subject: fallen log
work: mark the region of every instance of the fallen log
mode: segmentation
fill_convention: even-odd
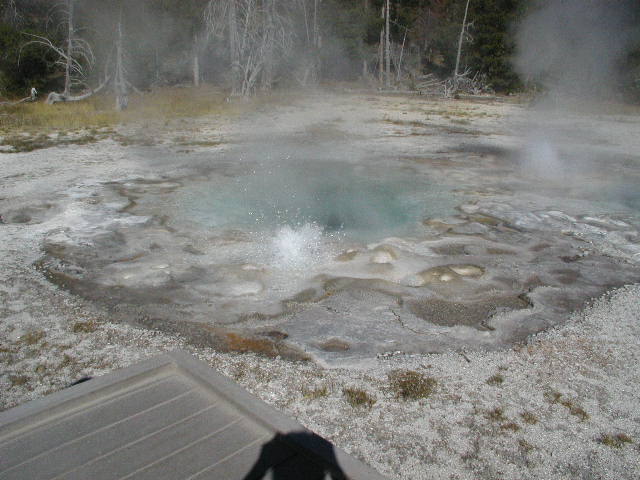
[[[36,101],[38,93],[36,89],[32,88],[29,96],[14,102],[4,101],[6,102],[0,102],[0,106],[14,106],[23,103]]]
[[[32,98],[33,97],[26,97],[24,98],[14,102],[4,101],[6,102],[0,102],[0,106],[14,106],[23,103],[33,101]]]
[[[50,105],[60,102],[71,102],[80,101],[84,100],[97,93],[105,87],[109,81],[109,77],[107,77],[102,84],[95,88],[96,89],[91,89],[87,92],[83,94],[74,96],[66,95],[63,93],[52,92],[48,95],[46,103]]]

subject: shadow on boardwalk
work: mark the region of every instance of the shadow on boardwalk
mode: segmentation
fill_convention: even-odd
[[[330,442],[319,436],[310,432],[301,431],[284,434],[278,433],[268,442],[263,445],[259,457],[250,472],[245,476],[243,480],[297,480],[301,479],[316,480],[324,479],[341,480],[348,480],[338,463],[335,455],[333,446]],[[313,456],[308,454],[313,451]]]

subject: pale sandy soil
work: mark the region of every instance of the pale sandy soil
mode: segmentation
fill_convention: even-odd
[[[92,145],[56,147],[33,152],[0,155],[0,215],[32,205],[29,222],[0,224],[0,408],[6,409],[62,388],[81,376],[103,374],[166,350],[184,348],[232,378],[258,396],[391,478],[512,479],[632,479],[640,477],[640,285],[623,287],[595,301],[590,308],[574,314],[566,324],[530,339],[527,343],[505,351],[414,355],[392,355],[372,359],[356,368],[331,368],[252,355],[224,354],[205,348],[195,348],[177,336],[111,323],[107,312],[50,284],[33,265],[42,255],[43,237],[89,217],[76,214],[92,202],[81,192],[100,182],[148,175],[148,165],[137,160],[135,152],[108,139]],[[409,122],[428,119],[440,125],[452,124],[442,113],[459,107],[426,100],[416,108],[409,99],[380,99],[365,108],[361,97],[337,102],[296,106],[318,112],[320,122],[349,111],[358,120],[351,128],[367,135],[367,119],[385,117]],[[515,142],[505,118],[519,118],[521,107],[503,103],[470,104],[464,107],[482,113],[470,119],[473,127],[491,136],[503,136],[504,145]],[[388,375],[399,368],[415,371],[437,382],[430,396],[415,400],[398,398]],[[199,119],[183,127],[193,138],[232,137],[242,133],[214,119]],[[351,405],[343,390],[351,388],[364,391],[373,399],[365,406]],[[387,121],[383,133],[393,135],[398,125]],[[442,138],[433,137],[430,149],[437,149]],[[94,227],[104,228],[102,216]],[[42,207],[48,198],[54,207]],[[471,128],[466,122],[451,125]]]

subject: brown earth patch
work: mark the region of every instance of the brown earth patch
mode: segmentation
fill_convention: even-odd
[[[327,352],[343,352],[349,350],[351,346],[348,342],[342,340],[337,338],[333,338],[324,342],[319,345],[321,349]]]
[[[476,302],[464,303],[431,298],[417,301],[412,301],[408,303],[409,310],[418,317],[437,325],[450,327],[463,325],[486,331],[494,329],[487,322],[496,314],[504,311],[519,310],[528,308],[532,305],[523,295],[517,296],[496,297]]]

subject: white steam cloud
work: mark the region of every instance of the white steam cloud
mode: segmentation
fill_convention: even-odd
[[[543,2],[528,15],[518,29],[516,40],[517,44],[516,69],[524,79],[538,81],[556,93],[580,95],[611,92],[617,87],[619,66],[638,38],[638,30],[635,20],[640,9],[640,0],[549,0]]]

